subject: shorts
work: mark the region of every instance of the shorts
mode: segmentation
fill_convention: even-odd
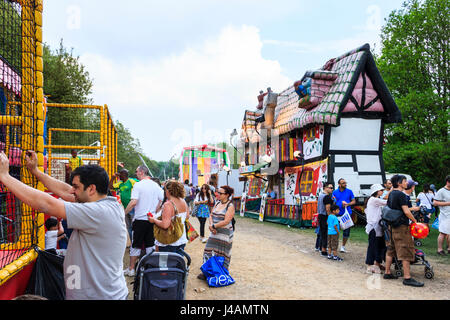
[[[342,235],[343,233],[343,238],[349,238],[350,236],[350,231],[351,227],[349,228],[348,228],[344,230],[343,229]]]
[[[405,261],[415,261],[415,253],[414,242],[409,230],[409,226],[402,225],[396,228],[392,228],[392,241],[387,243],[387,250],[386,255],[393,258],[397,257],[398,260]]]
[[[338,247],[339,241],[339,235],[337,234],[333,235],[329,235],[329,234],[327,235],[328,241],[328,248],[332,251],[336,251]]]
[[[132,247],[137,249],[141,249],[151,247],[153,247],[155,239],[154,240],[153,224],[148,221],[144,220],[135,220],[132,224]]]

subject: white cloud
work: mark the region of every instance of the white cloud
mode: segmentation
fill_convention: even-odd
[[[93,53],[83,54],[80,58],[82,63],[86,66],[94,80],[94,100],[101,104],[106,103],[120,107],[143,107],[147,109],[175,108],[204,109],[230,108],[240,111],[245,104],[252,109],[257,103],[256,97],[260,89],[265,89],[270,85],[275,91],[285,89],[292,81],[282,74],[280,64],[276,61],[264,59],[261,54],[263,44],[260,38],[259,31],[256,27],[244,25],[240,27],[230,26],[223,28],[219,34],[206,40],[202,43],[190,46],[180,53],[171,55],[158,60],[153,59],[150,51],[146,59],[130,61],[118,61]]]

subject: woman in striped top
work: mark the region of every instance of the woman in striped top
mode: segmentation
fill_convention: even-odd
[[[235,209],[231,199],[234,192],[233,188],[226,186],[222,186],[217,190],[218,200],[213,209],[209,218],[209,225],[210,235],[204,250],[204,255],[205,261],[213,255],[213,251],[215,256],[222,256],[225,258],[224,263],[224,268],[229,269],[234,230],[233,229],[232,221],[235,213]],[[200,279],[206,279],[202,272],[198,277]]]

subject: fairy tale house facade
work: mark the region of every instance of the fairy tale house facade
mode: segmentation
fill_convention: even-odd
[[[317,206],[316,199],[326,181],[333,181],[336,185],[340,178],[345,178],[359,202],[368,196],[370,186],[375,183],[382,183],[385,179],[383,156],[384,124],[401,122],[401,114],[378,70],[368,44],[367,44],[329,61],[321,69],[306,72],[302,78],[280,93],[275,93],[270,90],[259,93],[257,110],[245,112],[239,144],[242,152],[241,174],[247,181],[240,213],[260,211],[265,220],[271,220],[292,225],[311,225],[311,216]],[[265,201],[265,192],[269,186],[275,192],[278,198]],[[271,163],[261,161],[261,157],[266,154],[272,157]]]

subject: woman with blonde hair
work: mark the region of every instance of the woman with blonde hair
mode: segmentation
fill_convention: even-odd
[[[218,200],[213,208],[213,209],[209,218],[209,226],[210,234],[204,250],[204,259],[210,258],[213,255],[218,256],[222,256],[225,258],[224,263],[224,268],[229,269],[234,231],[232,222],[235,212],[235,208],[232,202],[232,196],[234,193],[234,189],[228,186],[222,186],[217,190]],[[198,279],[206,279],[205,275],[202,273],[198,275]]]
[[[184,225],[185,220],[189,218],[189,209],[185,199],[185,192],[184,187],[179,181],[169,181],[165,184],[164,189],[165,195],[167,199],[163,206],[161,215],[162,219],[160,220],[150,216],[147,219],[161,229],[168,229],[170,226],[172,221],[177,217],[181,218],[183,226],[183,233],[179,239],[169,244],[160,243],[156,238],[155,241],[156,251],[161,252],[170,252],[181,253],[184,249],[187,242],[186,232]]]

